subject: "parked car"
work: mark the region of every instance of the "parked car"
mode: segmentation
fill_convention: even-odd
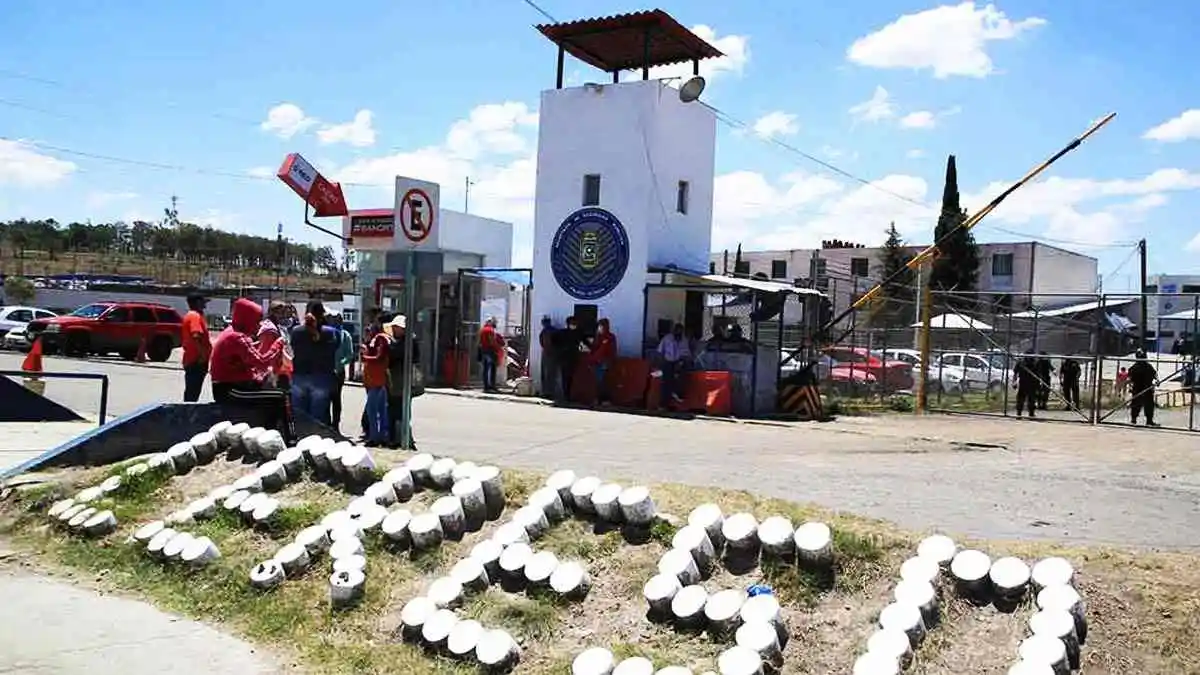
[[[866,348],[856,347],[828,347],[821,352],[833,359],[837,366],[849,368],[853,370],[862,370],[873,376],[886,391],[896,391],[911,390],[914,383],[912,365],[903,361],[881,359]]]
[[[143,344],[148,360],[165,363],[172,351],[180,346],[182,317],[177,311],[166,305],[138,302],[103,302],[86,305],[65,316],[31,321],[27,328],[27,336],[30,342],[40,337],[44,351],[52,354],[60,351],[67,356],[105,355],[115,353],[127,359],[134,359]]]
[[[876,387],[877,381],[874,375],[862,368],[854,368],[849,365],[839,364],[826,354],[819,354],[814,369],[819,387],[844,395],[860,395],[868,392]],[[780,377],[786,377],[802,370],[806,363],[800,359],[794,359],[781,366]],[[786,360],[791,351],[784,349],[781,353],[781,361]]]
[[[934,394],[939,392],[958,393],[965,393],[968,389],[969,384],[965,372],[962,368],[943,365],[939,367],[935,359],[931,359],[932,362],[928,370],[926,387],[927,393]],[[885,360],[902,361],[911,365],[914,381],[919,375],[921,364],[921,356],[919,351],[914,349],[906,349],[891,348],[875,351],[876,356]]]
[[[45,309],[23,306],[5,306],[0,308],[0,340],[10,331],[19,327],[23,327],[29,322],[35,319],[47,319],[57,316],[54,312]]]
[[[1005,367],[1006,357],[1002,354],[981,354],[964,352],[942,354],[939,361],[945,367],[961,368],[964,372],[970,389],[974,391],[988,391],[995,392],[1001,390],[1005,386],[1015,382],[1015,376],[1012,370]]]
[[[6,332],[2,339],[3,348],[8,349],[22,351],[28,351],[30,344],[26,335],[26,325],[21,325]]]

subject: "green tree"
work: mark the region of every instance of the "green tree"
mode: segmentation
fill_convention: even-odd
[[[915,275],[906,265],[912,254],[892,222],[887,229],[887,238],[881,249],[879,266],[876,271],[877,277],[882,281],[890,279],[896,274],[896,279],[884,283],[879,302],[872,311],[871,323],[883,327],[892,327],[905,325],[911,321],[916,300],[915,287]]]
[[[4,292],[7,303],[23,305],[33,302],[36,294],[36,289],[34,285],[30,280],[23,277],[13,276],[10,275],[4,279]]]
[[[941,212],[934,233],[934,240],[939,243],[939,254],[932,266],[930,278],[931,288],[936,291],[959,293],[968,293],[976,290],[980,263],[978,247],[970,230],[960,228],[967,218],[967,213],[960,205],[955,155],[950,155],[947,163],[945,183]],[[963,307],[975,304],[972,295],[954,296],[954,306]]]

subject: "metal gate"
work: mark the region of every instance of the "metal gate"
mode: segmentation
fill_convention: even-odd
[[[456,342],[454,352],[453,386],[478,388],[482,383],[482,367],[478,355],[479,334],[484,322],[489,319],[496,319],[497,329],[505,338],[508,352],[504,367],[498,374],[499,385],[503,387],[505,381],[527,374],[531,328],[531,312],[532,268],[466,268],[458,270],[458,295],[454,314]]]

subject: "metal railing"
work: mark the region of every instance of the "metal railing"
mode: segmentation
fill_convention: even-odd
[[[77,373],[49,372],[33,373],[21,370],[0,370],[0,376],[27,378],[94,380],[100,380],[100,400],[98,416],[98,426],[103,427],[106,422],[108,406],[109,382],[109,376],[101,373]]]

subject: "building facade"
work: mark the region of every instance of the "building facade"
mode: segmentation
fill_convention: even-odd
[[[1176,337],[1192,336],[1200,332],[1200,275],[1155,274],[1147,277],[1147,348],[1162,352],[1170,351]]]
[[[1092,299],[1098,291],[1098,262],[1095,258],[1038,242],[979,243],[980,263],[977,290],[984,294],[981,299],[1002,312],[1068,305]],[[740,275],[763,275],[774,280],[807,284],[815,269],[820,279],[822,269],[827,280],[827,288],[837,310],[843,309],[881,278],[883,248],[856,247],[742,252],[740,266],[733,253],[715,252],[710,256],[710,269],[719,273],[725,270]],[[909,247],[910,254],[924,247]]]

